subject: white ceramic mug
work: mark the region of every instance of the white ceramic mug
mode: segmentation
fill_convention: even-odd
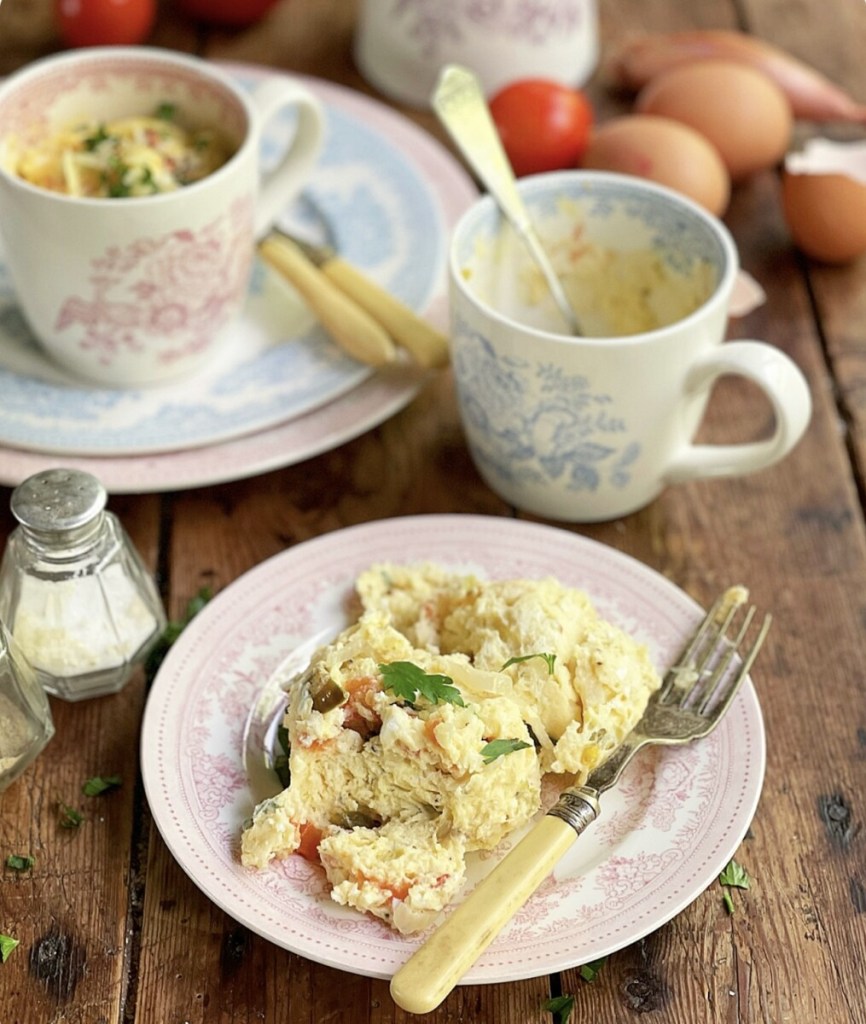
[[[595,69],[599,53],[597,0],[500,0],[496,3],[478,3],[473,0],[362,0],[354,45],[354,57],[364,77],[391,99],[417,107],[427,108],[441,68],[451,62],[473,70],[488,97],[510,82],[527,77],[545,77],[573,87],[583,84]]]
[[[738,270],[738,254],[728,231],[720,222],[685,197],[638,178],[576,170],[521,179],[519,188],[582,322],[583,337],[565,336],[559,313],[523,245],[487,196],[472,205],[455,228],[450,257],[452,357],[461,415],[473,459],[485,480],[501,497],[525,511],[561,521],[588,522],[611,519],[644,507],[669,484],[696,478],[742,475],[770,466],[789,452],[805,431],[811,414],[811,397],[803,374],[789,357],[775,347],[757,340],[725,341],[730,296]],[[730,373],[749,379],[763,391],[775,412],[775,428],[770,438],[733,445],[692,444],[715,380]]]
[[[136,387],[190,374],[217,353],[226,329],[245,301],[255,239],[264,233],[312,174],[322,144],[323,117],[319,102],[305,86],[282,77],[268,79],[250,95],[217,68],[198,58],[146,47],[85,48],[40,60],[7,79],[0,89],[0,229],[5,245],[5,257],[23,313],[48,354],[74,374],[111,387]],[[225,164],[209,175],[176,191],[131,198],[82,198],[49,191],[20,178],[8,168],[10,151],[77,123],[152,113],[163,102],[174,105],[184,126],[217,128],[234,151]],[[261,133],[266,122],[288,107],[297,111],[295,134],[280,162],[264,176],[259,166]]]

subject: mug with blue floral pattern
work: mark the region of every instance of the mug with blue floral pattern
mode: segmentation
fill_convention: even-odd
[[[540,272],[489,196],[478,200],[455,227],[450,256],[452,361],[462,422],[474,462],[483,478],[498,495],[521,510],[560,521],[591,522],[617,518],[646,506],[670,484],[697,478],[743,475],[768,467],[786,455],[803,435],[812,411],[806,379],[793,360],[776,345],[754,340],[726,340],[731,294],[739,269],[736,247],[724,224],[685,197],[641,178],[578,170],[527,177],[519,182],[521,194],[581,324],[581,336],[569,335]],[[735,444],[694,444],[714,383],[724,374],[747,379],[765,394],[776,420],[770,436]]]

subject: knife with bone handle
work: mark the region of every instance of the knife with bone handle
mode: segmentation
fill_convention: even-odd
[[[406,349],[414,361],[428,370],[447,365],[449,355],[448,338],[394,296],[387,292],[329,247],[309,243],[275,227],[259,247],[262,257],[292,283],[335,340],[351,355],[370,365],[383,365],[397,359],[395,343]]]

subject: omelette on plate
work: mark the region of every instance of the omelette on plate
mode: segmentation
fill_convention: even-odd
[[[290,785],[278,795],[259,804],[242,835],[242,864],[262,870],[274,859],[298,853],[322,864],[336,902],[377,916],[403,934],[421,930],[457,895],[464,881],[466,854],[494,848],[508,833],[528,822],[541,806],[541,777],[554,772],[577,785],[618,746],[637,721],[660,680],[644,647],[620,629],[600,618],[587,596],[552,579],[484,581],[429,565],[401,566],[388,564],[371,567],[355,581],[362,608],[357,621],[315,654],[306,673],[291,681],[284,723],[288,733]]]

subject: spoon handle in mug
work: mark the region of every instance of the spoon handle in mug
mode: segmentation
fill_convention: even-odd
[[[579,320],[539,239],[517,187],[515,178],[477,77],[468,69],[455,65],[447,65],[442,71],[432,98],[433,109],[471,167],[490,193],[528,249],[543,275],[569,331],[576,336],[582,333]]]

